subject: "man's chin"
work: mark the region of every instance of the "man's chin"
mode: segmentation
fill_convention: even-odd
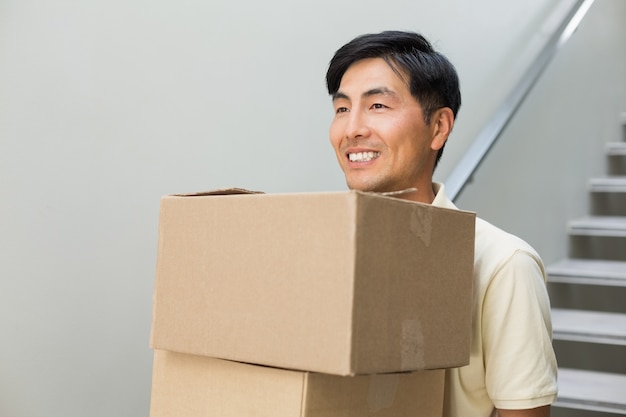
[[[347,181],[347,185],[350,190],[366,192],[385,192],[380,185],[365,181]]]

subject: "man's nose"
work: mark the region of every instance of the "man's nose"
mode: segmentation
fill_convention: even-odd
[[[349,118],[348,123],[346,127],[346,138],[352,140],[365,138],[365,137],[369,136],[370,130],[368,126],[367,119],[361,112],[351,112]]]

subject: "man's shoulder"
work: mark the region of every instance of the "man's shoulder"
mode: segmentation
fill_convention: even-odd
[[[541,264],[541,259],[535,250],[523,239],[500,228],[479,217],[476,217],[475,244],[476,261],[488,259],[493,262],[502,261],[509,258],[516,253],[528,254],[532,258]],[[448,198],[445,192],[445,187],[442,183],[433,182],[433,189],[436,195],[432,204],[435,206],[454,209],[458,209],[454,203]]]
[[[506,262],[517,253],[531,258],[541,265],[542,262],[539,255],[531,245],[521,238],[494,225],[481,218],[476,218],[476,225],[475,252],[476,261],[481,263],[486,266],[490,265],[493,269]]]
[[[515,250],[528,250],[534,253],[534,250],[531,245],[521,238],[500,228],[489,222],[477,216],[476,221],[476,243],[482,246],[500,246],[504,245],[507,248],[515,248]]]

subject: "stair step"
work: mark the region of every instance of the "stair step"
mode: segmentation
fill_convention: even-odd
[[[571,221],[569,224],[569,233],[572,235],[599,236],[608,237],[626,237],[626,216],[588,216],[583,218]]]
[[[626,192],[626,176],[610,176],[608,177],[594,178],[589,181],[589,188],[591,192]]]
[[[608,156],[626,156],[626,142],[611,142],[606,145],[606,151]]]
[[[565,368],[560,368],[558,377],[559,391],[557,399],[553,406],[558,407],[585,410],[626,415],[626,375],[615,374],[573,369]]]
[[[578,310],[559,309],[555,308],[552,312],[553,336],[554,340],[560,340],[591,343],[597,343],[626,346],[626,314]]]
[[[546,267],[549,282],[558,283],[589,285],[616,286],[626,287],[626,261],[595,260],[591,259],[565,259]]]

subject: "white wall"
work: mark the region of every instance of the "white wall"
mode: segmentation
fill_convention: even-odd
[[[444,0],[440,1],[319,1],[306,3],[278,0],[264,2],[132,0],[0,0],[0,315],[0,415],[10,417],[64,416],[135,416],[148,414],[152,356],[148,346],[157,233],[159,199],[163,194],[233,186],[276,192],[343,190],[344,183],[326,138],[332,110],[324,89],[324,72],[334,50],[358,34],[389,29],[409,29],[423,32],[454,62],[461,76],[465,104],[438,173],[443,179],[524,69],[551,29],[550,15],[573,1],[529,0],[522,2]]]
[[[626,111],[626,2],[619,0],[596,0],[576,32],[557,54],[491,152],[474,176],[474,182],[464,190],[457,202],[461,207],[477,211],[483,217],[526,239],[538,250],[547,264],[554,262],[568,255],[567,221],[590,214],[590,198],[587,185],[590,178],[607,175],[607,160],[605,149],[607,142],[624,140],[619,114]]]

